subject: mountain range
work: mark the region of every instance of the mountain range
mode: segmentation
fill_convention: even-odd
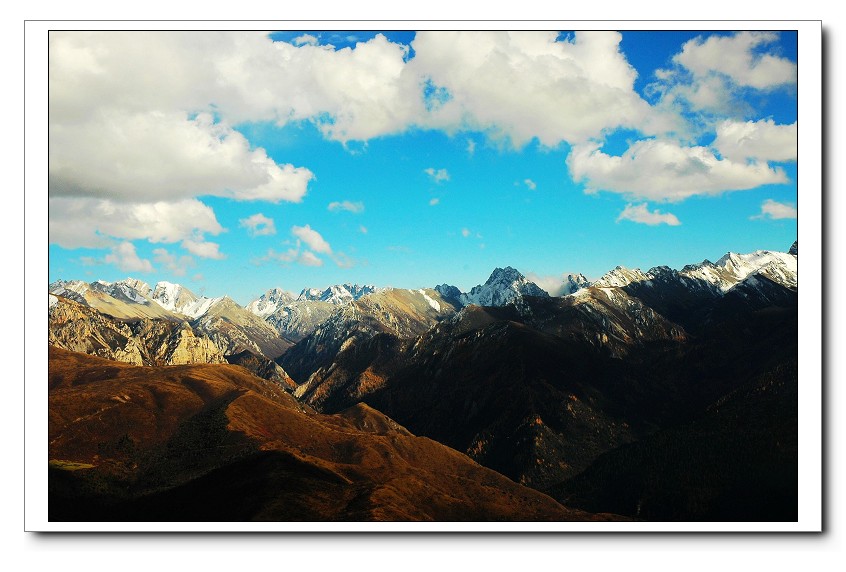
[[[130,278],[116,283],[59,281],[50,285],[50,346],[136,365],[224,368],[240,365],[291,401],[318,415],[346,415],[363,407],[398,424],[409,434],[427,437],[516,482],[550,496],[566,509],[654,520],[790,520],[796,512],[796,403],[798,244],[786,252],[729,253],[713,262],[707,260],[681,268],[656,267],[646,271],[616,267],[592,282],[579,273],[562,276],[564,296],[553,297],[512,267],[496,268],[486,282],[466,292],[445,283],[431,288],[403,289],[345,284],[291,293],[275,287],[243,308],[229,298],[198,297],[180,285],[161,282],[154,287]],[[187,474],[166,486],[195,491],[194,477]],[[197,471],[197,478],[228,466],[228,462]],[[749,443],[738,443],[738,431],[749,435]]]

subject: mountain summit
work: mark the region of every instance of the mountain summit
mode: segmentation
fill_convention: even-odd
[[[457,287],[446,284],[439,285],[434,289],[447,299],[454,300],[465,306],[473,304],[481,306],[505,306],[517,298],[524,296],[532,296],[549,297],[548,293],[529,280],[521,273],[512,267],[508,266],[504,268],[495,268],[488,279],[484,284],[473,287],[469,293],[462,293]]]

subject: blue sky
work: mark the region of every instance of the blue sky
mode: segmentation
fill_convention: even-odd
[[[786,250],[796,237],[796,34],[792,32],[567,32],[509,33],[317,32],[271,33],[50,33],[50,280],[140,278],[152,284],[166,279],[212,297],[227,294],[243,305],[273,286],[292,290],[348,282],[414,288],[449,282],[465,290],[485,280],[495,266],[514,266],[552,292],[567,272],[580,272],[593,279],[619,264],[644,269],[663,264],[677,268],[731,251]]]

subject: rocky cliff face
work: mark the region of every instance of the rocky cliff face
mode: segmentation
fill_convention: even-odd
[[[197,335],[187,322],[179,323],[166,320],[143,319],[127,320],[118,319],[63,297],[51,295],[49,317],[49,343],[54,346],[73,351],[137,365],[172,365],[210,363],[227,363],[220,349],[208,336]]]
[[[205,336],[196,336],[188,323],[183,323],[179,329],[173,332],[167,341],[166,345],[160,346],[160,351],[164,349],[164,354],[160,358],[168,365],[217,363],[227,363],[220,349],[212,340]]]
[[[130,327],[124,322],[102,314],[93,309],[64,297],[58,297],[51,294],[49,318],[50,325],[48,337],[50,345],[76,352],[84,353],[137,365],[145,365],[142,348]]]

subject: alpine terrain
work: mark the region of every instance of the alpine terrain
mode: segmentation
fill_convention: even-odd
[[[795,520],[797,515],[798,245],[785,252],[730,253],[677,269],[661,266],[646,270],[617,267],[593,281],[580,274],[566,274],[555,298],[512,267],[496,268],[485,282],[465,292],[445,282],[433,288],[404,289],[342,284],[292,293],[274,287],[242,308],[229,297],[205,298],[172,283],[56,281],[49,287],[51,518],[105,520],[430,520]]]

